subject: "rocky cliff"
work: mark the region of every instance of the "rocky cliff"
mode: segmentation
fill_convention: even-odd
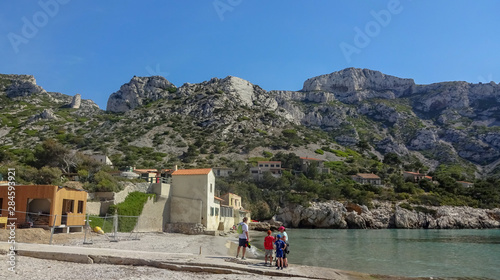
[[[31,75],[13,75],[15,74],[6,75],[0,74],[0,94],[3,93],[8,97],[11,98],[29,96],[36,93],[47,93],[44,89],[36,84],[35,78]]]
[[[134,76],[130,82],[121,86],[120,90],[110,95],[107,104],[107,110],[113,112],[125,112],[152,101],[155,101],[167,97],[170,92],[175,91],[175,86],[163,77],[159,76],[145,77],[138,77]]]
[[[390,151],[406,158],[416,157],[432,169],[441,163],[475,166],[478,175],[500,174],[500,85],[493,82],[485,84],[473,84],[465,82],[446,82],[419,86],[411,79],[395,77],[367,69],[349,68],[305,80],[302,91],[268,91],[243,79],[231,76],[222,79],[214,78],[204,82],[177,87],[162,77],[134,77],[109,96],[106,112],[98,110],[91,100],[81,100],[78,108],[79,95],[72,98],[64,94],[47,92],[37,85],[33,77],[25,75],[0,75],[0,94],[12,101],[22,100],[35,106],[28,108],[13,106],[10,118],[4,118],[2,132],[8,143],[15,143],[16,135],[9,132],[9,127],[14,125],[13,119],[19,115],[17,123],[31,120],[29,129],[43,129],[36,125],[42,121],[61,122],[64,129],[80,133],[78,143],[85,142],[90,150],[97,139],[106,138],[106,143],[100,143],[99,147],[113,153],[123,153],[117,147],[119,143],[152,148],[157,152],[168,153],[170,158],[181,157],[187,150],[187,146],[201,139],[205,140],[207,153],[223,151],[213,143],[224,143],[226,150],[241,159],[260,149],[310,150],[312,156],[316,149],[327,143],[357,149],[362,145],[365,153],[375,155],[380,159]],[[326,151],[322,159],[336,159],[335,155]],[[285,136],[287,130],[297,132],[293,139]],[[47,138],[56,135],[43,126]],[[91,118],[81,123],[72,122],[75,118]],[[47,114],[39,115],[49,108],[55,117]],[[68,112],[61,108],[75,108]],[[112,113],[124,113],[120,117]],[[31,140],[29,131],[26,137]]]
[[[276,219],[289,227],[356,229],[372,229],[395,228],[417,229],[421,228],[426,229],[467,229],[500,228],[500,209],[479,209],[468,207],[462,207],[440,206],[442,207],[410,205],[405,204],[404,209],[402,204],[394,205],[388,202],[374,202],[374,208],[369,209],[365,206],[360,206],[352,203],[344,204],[337,201],[329,201],[321,203],[314,202],[308,207],[304,207],[300,205],[290,205],[281,209]]]

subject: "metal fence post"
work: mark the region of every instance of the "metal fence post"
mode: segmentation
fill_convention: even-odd
[[[51,234],[50,238],[49,245],[52,245],[53,236],[54,232],[55,224],[57,219],[57,215],[55,215],[54,218],[53,225],[51,229]]]

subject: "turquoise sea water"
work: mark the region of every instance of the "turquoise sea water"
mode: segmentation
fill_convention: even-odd
[[[291,243],[289,259],[290,263],[318,266],[377,274],[405,276],[440,277],[462,277],[500,279],[500,230],[414,230],[398,229],[376,230],[344,230],[322,229],[289,229],[287,232]],[[262,250],[263,236],[254,236],[253,244]]]

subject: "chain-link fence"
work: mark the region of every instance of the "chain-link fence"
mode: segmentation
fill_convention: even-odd
[[[84,232],[84,244],[92,244],[94,239],[93,237],[102,236],[107,240],[111,242],[117,242],[121,240],[139,240],[137,225],[139,216],[111,215],[102,216],[70,213],[63,215],[54,215],[38,212],[34,212],[14,211],[10,209],[0,209],[2,213],[8,214],[6,215],[0,215],[0,228],[7,228],[11,231],[4,231],[8,235],[16,234],[18,238],[16,242],[39,243],[53,243],[54,234],[61,233]],[[29,229],[31,228],[40,228],[40,231],[22,231],[22,229]],[[11,233],[18,229],[21,229],[16,233]],[[0,237],[3,237],[2,232]]]

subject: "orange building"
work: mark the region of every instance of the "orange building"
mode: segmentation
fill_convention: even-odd
[[[38,227],[62,227],[81,226],[85,225],[85,215],[86,211],[87,191],[76,189],[51,185],[15,185],[15,216],[17,219],[16,225],[20,225],[29,222]],[[9,206],[8,186],[0,186],[0,200],[1,210],[0,215],[6,217],[9,215],[7,210]],[[54,216],[57,215],[56,219],[54,224]]]

